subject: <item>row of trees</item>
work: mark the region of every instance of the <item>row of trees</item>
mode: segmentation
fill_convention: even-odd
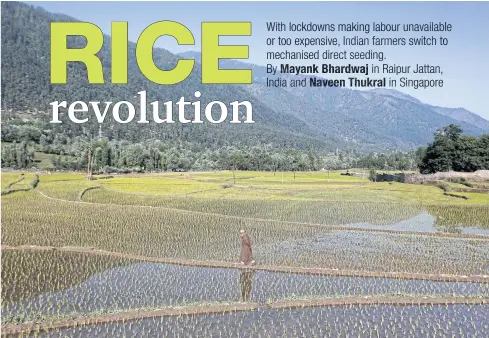
[[[358,159],[355,167],[382,170],[409,171],[417,170],[420,161],[422,156],[422,150],[419,149],[415,151],[396,151],[381,153],[374,153],[363,156]]]
[[[102,137],[92,140],[81,136],[69,137],[62,133],[48,134],[36,135],[37,141],[32,140],[19,143],[4,143],[2,162],[2,166],[19,169],[36,167],[45,170],[68,170],[85,171],[90,157],[92,172],[157,171],[222,170],[304,171],[325,169],[332,170],[355,168],[370,168],[380,170],[416,170],[420,157],[419,152],[412,151],[408,152],[396,151],[381,153],[361,154],[354,151],[338,150],[334,153],[324,154],[311,150],[280,149],[269,145],[257,146],[238,146],[228,145],[213,149],[186,142],[175,143],[161,140],[151,140],[134,143],[127,141],[111,141]],[[34,150],[51,155],[51,163],[44,161],[40,168],[38,163],[34,163]],[[30,128],[18,128],[25,135],[29,135]]]
[[[43,134],[39,139],[39,143],[32,142],[27,146],[28,142],[6,144],[3,148],[2,166],[19,169],[36,167],[45,170],[68,170],[83,171],[87,169],[90,153],[92,172],[139,171],[178,171],[201,170],[253,170],[276,171],[301,171],[326,169],[333,170],[356,168],[371,168],[379,170],[416,170],[420,155],[414,151],[408,152],[399,151],[364,155],[351,151],[338,150],[328,155],[318,153],[310,149],[306,151],[290,149],[279,149],[268,146],[239,147],[228,145],[214,150],[201,148],[189,143],[181,143],[177,145],[158,140],[136,143],[125,141],[110,141],[104,138],[92,140],[82,137],[70,138],[58,133],[52,139]],[[34,150],[51,155],[51,163],[40,165],[34,162]]]
[[[83,136],[69,136],[63,133],[43,133],[37,128],[27,125],[12,125],[2,130],[2,140],[12,140],[22,135],[23,142],[3,142],[1,166],[19,169],[37,167],[37,169],[86,171],[90,160],[93,172],[221,170],[303,171],[324,169],[333,170],[355,168],[407,171],[419,169],[421,173],[430,173],[454,170],[470,172],[482,169],[489,169],[489,134],[478,137],[462,135],[462,129],[456,125],[450,125],[439,130],[434,135],[434,141],[426,147],[422,147],[414,151],[395,151],[380,153],[360,154],[354,151],[338,150],[334,153],[322,154],[311,149],[305,150],[283,149],[269,145],[257,146],[237,146],[228,144],[224,146],[212,148],[184,141],[176,142],[157,140],[148,140],[137,143],[126,141],[109,140],[101,136],[93,140]],[[44,164],[40,167],[35,161],[35,151],[51,154],[51,164]]]
[[[2,147],[2,152],[1,161],[2,167],[6,167],[18,169],[29,168],[34,165],[35,154],[33,149],[28,146],[27,142],[23,142],[19,143],[13,142],[15,143],[4,145]]]
[[[489,170],[489,134],[485,134],[479,137],[466,135],[462,135],[463,130],[457,125],[452,124],[438,130],[434,135],[434,141],[425,148],[420,149],[422,154],[419,166],[420,172],[426,174],[438,172],[454,171],[465,172],[473,172],[477,170]]]
[[[92,172],[157,171],[221,170],[305,171],[310,170],[320,170],[323,166],[321,158],[314,150],[302,151],[291,149],[278,149],[265,146],[243,147],[239,148],[231,145],[213,150],[209,149],[203,150],[191,144],[173,144],[157,140],[138,143],[133,143],[126,141],[110,141],[104,138],[92,140],[81,137],[76,137],[71,139],[57,135],[51,140],[41,137],[41,142],[28,147],[27,142],[7,144],[3,146],[2,166],[16,168],[31,168],[38,165],[34,160],[34,148],[38,151],[45,153],[52,154],[51,159],[52,165],[45,165],[37,168],[44,170],[67,170],[82,171],[86,170],[90,160]],[[15,160],[11,160],[14,153]]]

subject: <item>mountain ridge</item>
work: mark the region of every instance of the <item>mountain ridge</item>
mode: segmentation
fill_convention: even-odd
[[[203,105],[215,100],[226,102],[247,100],[252,102],[255,124],[246,125],[210,124],[195,125],[185,124],[131,124],[121,125],[110,120],[101,127],[104,135],[111,139],[121,139],[135,142],[143,139],[154,138],[211,147],[226,144],[260,145],[269,144],[276,147],[332,150],[339,148],[362,150],[409,149],[428,143],[437,129],[452,123],[459,123],[467,134],[480,135],[485,130],[471,124],[476,118],[465,117],[465,121],[456,120],[466,111],[450,111],[443,107],[433,108],[416,100],[397,97],[393,92],[384,93],[338,88],[323,89],[317,88],[275,88],[265,86],[266,69],[261,66],[249,64],[234,60],[221,60],[221,64],[242,68],[252,67],[254,80],[252,85],[203,85],[200,80],[199,52],[192,52],[197,60],[193,71],[185,81],[171,86],[160,86],[149,81],[140,73],[135,57],[135,43],[129,42],[128,61],[129,81],[127,85],[88,85],[85,65],[71,62],[68,66],[68,83],[64,85],[51,85],[49,78],[49,24],[53,21],[78,21],[63,14],[53,14],[33,6],[17,2],[2,2],[2,105],[15,110],[44,109],[48,103],[60,99],[71,101],[114,101],[129,100],[142,90],[147,90],[148,100],[172,100],[176,102],[181,97],[188,97],[198,90],[202,93],[201,101]],[[93,119],[91,123],[84,125],[67,124],[59,125],[43,124],[54,133],[63,132],[72,136],[92,134],[97,135],[101,126]],[[162,69],[172,69],[179,59],[190,54],[174,54],[163,48],[153,48],[155,64]],[[104,35],[104,46],[98,54],[102,62],[105,79],[110,79],[111,54],[110,52],[110,36]],[[68,41],[72,47],[84,46],[84,38],[74,37]],[[16,117],[5,115],[7,124]]]
[[[234,86],[218,85],[203,85],[200,80],[200,68],[196,66],[186,81],[170,86],[159,86],[149,81],[140,73],[135,57],[135,43],[128,42],[128,85],[113,85],[108,83],[101,85],[89,85],[85,65],[71,62],[68,66],[68,81],[66,85],[50,85],[49,42],[49,24],[54,21],[78,21],[75,19],[61,14],[53,14],[33,6],[17,2],[2,2],[2,107],[24,110],[28,108],[49,109],[48,103],[61,99],[69,101],[116,101],[130,100],[140,91],[146,89],[149,103],[153,100],[176,101],[182,97],[188,97],[198,90],[202,93],[201,101],[203,105],[215,100],[225,102],[249,100],[253,101],[255,124],[240,125],[224,124],[214,125],[207,123],[201,125],[179,124],[152,124],[144,125],[133,123],[122,125],[113,121],[109,114],[102,127],[106,137],[134,141],[146,138],[172,139],[178,142],[182,140],[201,143],[230,144],[244,143],[250,145],[255,145],[272,143],[277,146],[306,148],[311,145],[334,148],[334,142],[320,135],[292,116],[273,111],[257,99],[250,98],[247,94]],[[72,123],[59,125],[45,124],[55,132],[70,129],[73,136],[88,132],[93,135],[98,134],[99,126],[96,122],[78,125]],[[179,58],[163,48],[154,48],[153,54],[156,65],[162,69],[172,69]],[[111,38],[104,34],[104,45],[98,55],[102,62],[105,80],[110,79],[111,54],[110,49]],[[85,41],[77,36],[67,42],[73,47],[83,46]]]
[[[462,107],[457,107],[455,108],[438,106],[425,103],[413,96],[402,92],[396,89],[388,88],[376,88],[368,90],[360,90],[345,88],[345,89],[357,91],[357,92],[372,93],[388,97],[392,97],[409,101],[419,104],[422,104],[434,110],[439,114],[451,117],[461,122],[466,122],[476,127],[483,125],[483,129],[489,131],[489,121],[483,117]],[[224,67],[249,68],[253,70],[254,79],[260,79],[271,75],[266,73],[266,69],[264,66],[241,61],[232,59],[234,60],[222,60]],[[200,52],[194,51],[189,51],[176,54],[188,58],[192,58],[200,62],[201,57]],[[285,74],[281,74],[282,77]]]
[[[266,67],[235,60],[224,59],[219,62],[223,68],[251,68],[253,72],[253,85],[243,87],[267,103],[272,109],[287,111],[326,134],[334,133],[343,139],[353,143],[366,142],[372,145],[379,142],[391,144],[393,148],[410,148],[425,144],[431,140],[432,134],[437,129],[449,124],[460,124],[467,133],[478,136],[489,131],[489,122],[474,113],[465,110],[467,115],[462,117],[449,114],[451,108],[437,107],[426,104],[416,98],[393,89],[381,88],[369,90],[358,90],[347,88],[329,88],[325,90],[321,88],[302,87],[288,88],[267,87],[264,78],[273,77],[266,73]],[[200,52],[191,51],[177,54],[182,57],[193,58],[200,62]],[[331,126],[322,125],[321,117],[325,119],[333,117]],[[278,74],[274,77],[291,78],[290,74]],[[303,106],[301,115],[297,113],[297,106]],[[308,78],[312,76],[294,76],[294,78]]]

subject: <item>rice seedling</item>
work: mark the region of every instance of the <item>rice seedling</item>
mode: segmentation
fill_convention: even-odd
[[[26,192],[9,195],[2,202],[2,242],[7,245],[34,245],[91,247],[106,250],[147,256],[235,262],[238,258],[239,238],[236,234],[241,229],[247,229],[253,238],[256,257],[262,264],[336,268],[340,269],[424,273],[475,275],[486,274],[489,263],[489,247],[486,239],[444,238],[398,234],[387,234],[380,236],[376,233],[334,230],[319,226],[302,226],[298,224],[277,221],[259,220],[252,218],[230,218],[219,215],[209,215],[183,211],[153,208],[81,204],[47,199],[34,192]]]
[[[403,295],[428,296],[456,296],[489,297],[489,283],[440,282],[421,280],[405,280],[390,278],[372,278],[329,276],[318,276],[260,271],[252,272],[241,272],[235,269],[207,268],[156,263],[140,262],[96,255],[52,250],[35,252],[23,251],[8,251],[3,254],[2,282],[4,286],[2,290],[2,305],[3,323],[11,321],[16,322],[71,315],[85,315],[141,308],[157,308],[169,306],[184,306],[190,303],[200,303],[222,301],[250,301],[260,303],[272,302],[283,299],[304,299],[308,297],[334,297]],[[242,298],[242,290],[249,286],[249,294],[246,300]],[[249,276],[242,278],[244,274]]]
[[[376,203],[304,201],[292,200],[269,200],[247,199],[243,200],[187,197],[171,197],[126,194],[106,189],[88,190],[83,199],[88,202],[121,205],[151,206],[244,217],[249,217],[308,223],[318,223],[328,225],[355,225],[361,227],[395,228],[398,223],[408,223],[407,229],[420,231],[464,232],[464,227],[469,227],[489,230],[489,206],[475,205],[466,206],[440,205],[431,206],[409,203]],[[479,232],[485,234],[484,230]]]
[[[81,337],[132,336],[140,336],[143,332],[147,336],[184,337],[192,336],[205,337],[302,337],[346,336],[363,337],[398,337],[413,336],[420,337],[457,336],[486,337],[489,333],[487,318],[489,311],[489,305],[408,305],[404,306],[386,305],[378,305],[362,306],[349,305],[345,306],[307,308],[295,309],[261,309],[250,311],[221,314],[176,316],[151,318],[118,323],[110,323],[55,330],[48,333],[40,333],[38,337],[57,336]]]
[[[94,184],[102,184],[107,190],[134,195],[141,195],[175,197],[189,197],[219,199],[260,200],[330,201],[356,202],[369,203],[411,203],[425,205],[469,205],[473,204],[488,206],[489,202],[489,195],[485,193],[467,193],[473,196],[467,200],[446,196],[441,189],[435,186],[397,183],[390,184],[386,182],[373,183],[358,177],[342,176],[338,170],[328,179],[327,173],[299,173],[294,181],[291,173],[286,173],[283,180],[280,174],[261,172],[239,172],[237,180],[233,185],[232,174],[224,172],[214,173],[181,173],[129,175],[105,177],[101,180],[93,182],[87,181],[83,174],[64,174],[40,175],[44,190],[55,198],[58,190],[77,189],[73,183],[87,185]],[[70,182],[62,187],[59,182]]]
[[[444,299],[489,299],[489,284],[394,278],[311,275],[157,263],[93,253],[100,250],[148,257],[193,261],[238,262],[240,244],[239,229],[245,229],[252,239],[254,259],[261,265],[296,268],[324,268],[361,273],[392,273],[446,275],[486,278],[489,274],[489,209],[483,198],[458,199],[447,196],[437,187],[367,182],[358,177],[319,173],[284,174],[251,172],[238,174],[235,185],[231,173],[199,173],[114,176],[91,181],[78,174],[42,174],[38,183],[33,173],[18,183],[18,173],[2,174],[2,187],[24,185],[30,189],[2,196],[2,246],[36,246],[94,248],[92,253],[70,252],[66,250],[20,251],[2,250],[2,326],[33,321],[43,322],[74,316],[100,316],[134,311],[204,307],[208,304],[258,304],[255,310],[172,316],[31,332],[35,336],[213,336],[217,337],[290,336],[487,336],[488,324],[481,319],[488,316],[488,305],[434,304]],[[374,297],[424,299],[423,305],[342,305],[298,309],[272,308],[277,302],[317,300],[325,298],[343,300],[353,297]]]

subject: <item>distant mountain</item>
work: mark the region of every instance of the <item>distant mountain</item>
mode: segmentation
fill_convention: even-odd
[[[425,104],[428,108],[442,115],[447,116],[461,122],[465,122],[471,125],[479,128],[485,131],[489,131],[489,122],[480,116],[463,108],[452,108],[442,107]],[[369,91],[371,92],[385,96],[389,96],[410,101],[415,103],[422,104],[422,102],[415,98],[409,95],[400,92],[396,90],[388,89],[377,88]]]
[[[392,89],[379,88],[366,91],[355,90],[344,88],[330,88],[326,89],[306,87],[292,88],[285,88],[267,87],[265,80],[267,76],[265,67],[242,62],[235,60],[221,60],[220,65],[225,68],[249,68],[253,70],[254,84],[242,87],[260,99],[272,109],[294,115],[312,128],[318,130],[324,135],[334,135],[349,143],[371,147],[386,145],[392,147],[407,148],[416,147],[431,141],[433,132],[437,129],[452,123],[460,125],[466,134],[479,135],[489,132],[489,122],[479,116],[464,109],[455,109],[430,106],[411,96]],[[197,51],[178,54],[183,57],[200,60],[200,55]],[[278,73],[277,77],[289,78],[293,75]],[[274,78],[269,73],[268,78]]]
[[[254,81],[252,85],[202,85],[200,65],[196,64],[193,73],[184,81],[176,85],[164,86],[153,84],[141,74],[135,58],[135,43],[129,43],[129,83],[125,85],[88,85],[85,65],[78,63],[68,64],[68,85],[50,85],[50,21],[76,21],[76,19],[60,14],[52,14],[40,8],[16,2],[1,2],[1,53],[2,107],[14,112],[2,115],[2,123],[18,123],[17,111],[22,111],[21,119],[38,119],[45,124],[41,127],[70,137],[89,133],[96,136],[100,132],[109,138],[137,142],[144,139],[158,139],[174,142],[189,142],[200,148],[215,148],[226,144],[241,145],[270,145],[274,147],[331,150],[338,148],[352,148],[358,150],[382,150],[392,148],[410,148],[425,144],[431,140],[434,130],[452,123],[460,124],[466,133],[477,135],[489,130],[483,119],[467,111],[452,112],[447,108],[429,106],[407,95],[391,90],[360,91],[341,88],[275,88],[266,86],[266,68],[233,60],[221,60],[221,65],[226,68],[252,68]],[[93,118],[88,125],[71,123],[49,124],[50,115],[25,113],[34,109],[49,110],[48,103],[56,100],[77,101],[116,101],[129,100],[138,105],[136,93],[142,90],[147,91],[149,101],[176,101],[183,96],[191,100],[195,91],[202,91],[201,101],[203,105],[215,100],[226,102],[247,100],[252,102],[255,124],[248,125],[218,124],[141,124],[135,123],[121,124],[114,122],[110,116],[99,131],[99,123]],[[154,62],[162,69],[172,69],[180,57],[191,57],[200,60],[200,53],[192,52],[175,55],[162,48],[153,48]],[[110,36],[104,36],[104,45],[99,54],[103,67],[105,80],[109,83],[111,70]],[[73,47],[82,47],[86,43],[82,37],[71,37],[68,44]]]
[[[489,130],[489,122],[480,116],[467,110],[463,108],[450,108],[434,106],[430,107],[438,113],[449,117],[459,121],[465,122],[474,126],[476,126],[486,131]]]
[[[393,97],[396,98],[405,100],[413,102],[413,103],[422,104],[422,102],[412,96],[405,94],[393,89],[383,88],[377,88],[367,91],[367,92],[380,95]]]

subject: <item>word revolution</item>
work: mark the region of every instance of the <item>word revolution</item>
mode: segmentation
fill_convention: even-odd
[[[75,101],[68,106],[66,101],[57,101],[49,103],[51,104],[53,111],[51,123],[63,123],[60,119],[60,108],[68,109],[68,118],[74,123],[80,124],[88,122],[87,114],[92,110],[99,124],[103,123],[109,110],[112,109],[112,115],[114,120],[119,123],[128,123],[134,120],[136,113],[135,105],[128,101],[121,101],[112,105],[112,102],[107,102],[101,107],[101,102],[94,102],[90,101],[89,104],[82,101]],[[173,105],[178,106],[178,119],[180,123],[203,123],[202,118],[201,105],[201,101],[190,102],[186,102],[184,97],[181,97],[179,101],[175,103],[171,101],[164,102],[165,109],[164,118],[160,117],[158,101],[151,102],[153,121],[156,123],[175,123],[173,112]],[[211,123],[220,123],[226,120],[228,114],[228,110],[225,104],[219,101],[213,101],[206,105],[204,112],[205,118]],[[252,113],[252,104],[248,101],[240,102],[236,101],[229,104],[232,106],[232,119],[229,123],[237,124],[241,123],[239,106],[244,106],[244,114],[245,118],[243,123],[254,123]],[[145,90],[138,93],[139,97],[139,119],[138,123],[144,124],[149,123],[147,116],[147,95]],[[188,119],[185,115],[189,113],[184,106],[194,106],[192,119]],[[201,93],[197,91],[193,94],[197,98],[201,97]],[[217,120],[213,117],[218,114]],[[122,118],[122,114],[127,117]]]

